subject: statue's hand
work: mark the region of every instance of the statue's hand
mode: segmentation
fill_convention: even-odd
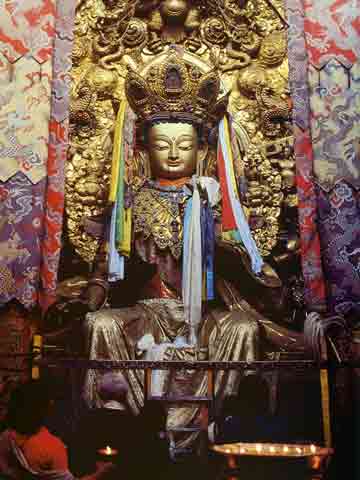
[[[255,274],[252,269],[251,264],[251,260],[249,256],[244,247],[240,244],[235,244],[231,242],[221,239],[217,239],[217,246],[219,250],[219,255],[226,254],[231,255],[239,259],[247,272],[256,282],[264,286],[271,288],[281,288],[282,284],[281,280],[276,272],[269,264],[265,263],[264,264],[260,273],[259,274]]]
[[[89,310],[93,312],[99,310],[105,304],[107,297],[107,289],[103,286],[99,284],[95,283],[90,283],[84,292],[83,296],[83,300],[87,305]]]
[[[80,298],[69,299],[65,298],[61,298],[50,306],[45,315],[44,320],[44,333],[50,332],[61,331],[77,320],[83,318],[89,309],[85,302]]]

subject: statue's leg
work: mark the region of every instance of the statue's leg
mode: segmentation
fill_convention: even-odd
[[[253,361],[259,359],[259,351],[260,335],[258,322],[252,317],[251,313],[238,310],[230,312],[222,309],[217,309],[207,313],[201,328],[199,338],[201,348],[207,347],[209,360],[230,362],[235,361]],[[237,393],[238,387],[242,372],[235,370],[225,372],[217,371],[215,384],[216,400],[214,415],[220,407],[224,396]],[[194,406],[169,409],[168,427],[199,423],[200,408]],[[206,396],[208,377],[202,372],[188,372],[189,381],[183,388],[186,395]],[[197,436],[196,434],[183,434],[175,436],[177,447],[185,447],[192,444]],[[176,351],[178,359],[188,360],[186,352]],[[178,389],[180,388],[176,384],[172,386]]]
[[[241,310],[234,310],[232,311],[214,311],[211,315],[215,317],[215,323],[216,327],[211,330],[209,338],[209,360],[222,361],[228,362],[235,361],[244,361],[251,362],[259,359],[260,345],[260,328],[258,323],[249,312]],[[226,395],[236,394],[242,373],[247,374],[248,371],[231,370],[226,372],[219,372],[216,376],[216,390],[218,398],[222,398]]]
[[[250,362],[259,359],[260,345],[260,329],[259,324],[253,316],[251,312],[240,310],[234,310],[230,311],[218,308],[208,313],[203,323],[200,334],[200,344],[203,346],[208,346],[209,355],[209,360],[226,362],[237,361],[245,361]],[[237,393],[240,380],[242,375],[250,372],[243,372],[239,370],[230,370],[226,371],[217,371],[215,379],[215,392],[216,396],[215,409],[212,414],[217,414],[221,408],[223,398],[228,395],[234,395]],[[204,377],[201,393],[206,395],[206,385],[207,379]]]
[[[118,309],[104,309],[87,315],[84,327],[86,349],[90,359],[105,360],[134,360],[136,357],[136,346],[139,339],[143,337],[146,333],[153,333],[154,325],[152,325],[144,309],[137,305],[133,307]],[[144,401],[143,394],[143,371],[137,370],[122,371],[129,384],[128,402],[134,413],[138,413]],[[85,377],[83,396],[86,403],[89,407],[100,407],[104,404],[99,397],[97,390],[97,381],[102,374],[102,370],[87,370]]]

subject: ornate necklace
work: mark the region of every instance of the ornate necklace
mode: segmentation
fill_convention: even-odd
[[[176,259],[180,258],[182,252],[183,230],[183,215],[185,202],[192,195],[188,187],[161,186],[155,182],[151,181],[147,181],[143,186],[134,199],[133,212],[134,229],[135,233],[141,233],[145,239],[151,236],[160,250],[169,249],[171,253]]]

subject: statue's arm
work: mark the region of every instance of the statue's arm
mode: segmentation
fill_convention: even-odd
[[[107,303],[116,308],[134,305],[139,298],[139,295],[143,287],[153,276],[156,272],[156,266],[148,264],[142,260],[133,252],[131,256],[125,259],[125,278],[114,283],[108,281],[108,266],[107,243],[105,242],[100,246],[94,261],[91,275],[90,275],[88,284],[82,296],[90,311],[94,311],[98,310]]]
[[[85,302],[88,306],[90,311],[96,311],[106,304],[109,291],[108,270],[108,266],[106,248],[106,241],[102,240],[95,258],[87,287],[84,291],[82,297]]]
[[[242,245],[218,238],[216,244],[216,258],[215,263],[216,273],[236,287],[240,294],[245,299],[258,310],[266,313],[271,316],[278,316],[284,307],[283,286],[281,280],[273,268],[265,261],[261,273],[255,274],[251,268],[251,260],[245,249]]]
[[[224,256],[232,256],[236,263],[236,264],[241,263],[242,268],[248,273],[254,281],[270,288],[281,288],[282,283],[279,277],[273,268],[265,262],[264,263],[262,270],[258,275],[254,273],[251,268],[251,260],[244,247],[240,244],[217,238],[216,245],[217,256],[223,257]]]

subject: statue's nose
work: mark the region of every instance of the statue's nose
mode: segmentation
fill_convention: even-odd
[[[174,159],[178,158],[178,149],[176,144],[174,143],[173,143],[170,148],[169,153],[169,159]]]

